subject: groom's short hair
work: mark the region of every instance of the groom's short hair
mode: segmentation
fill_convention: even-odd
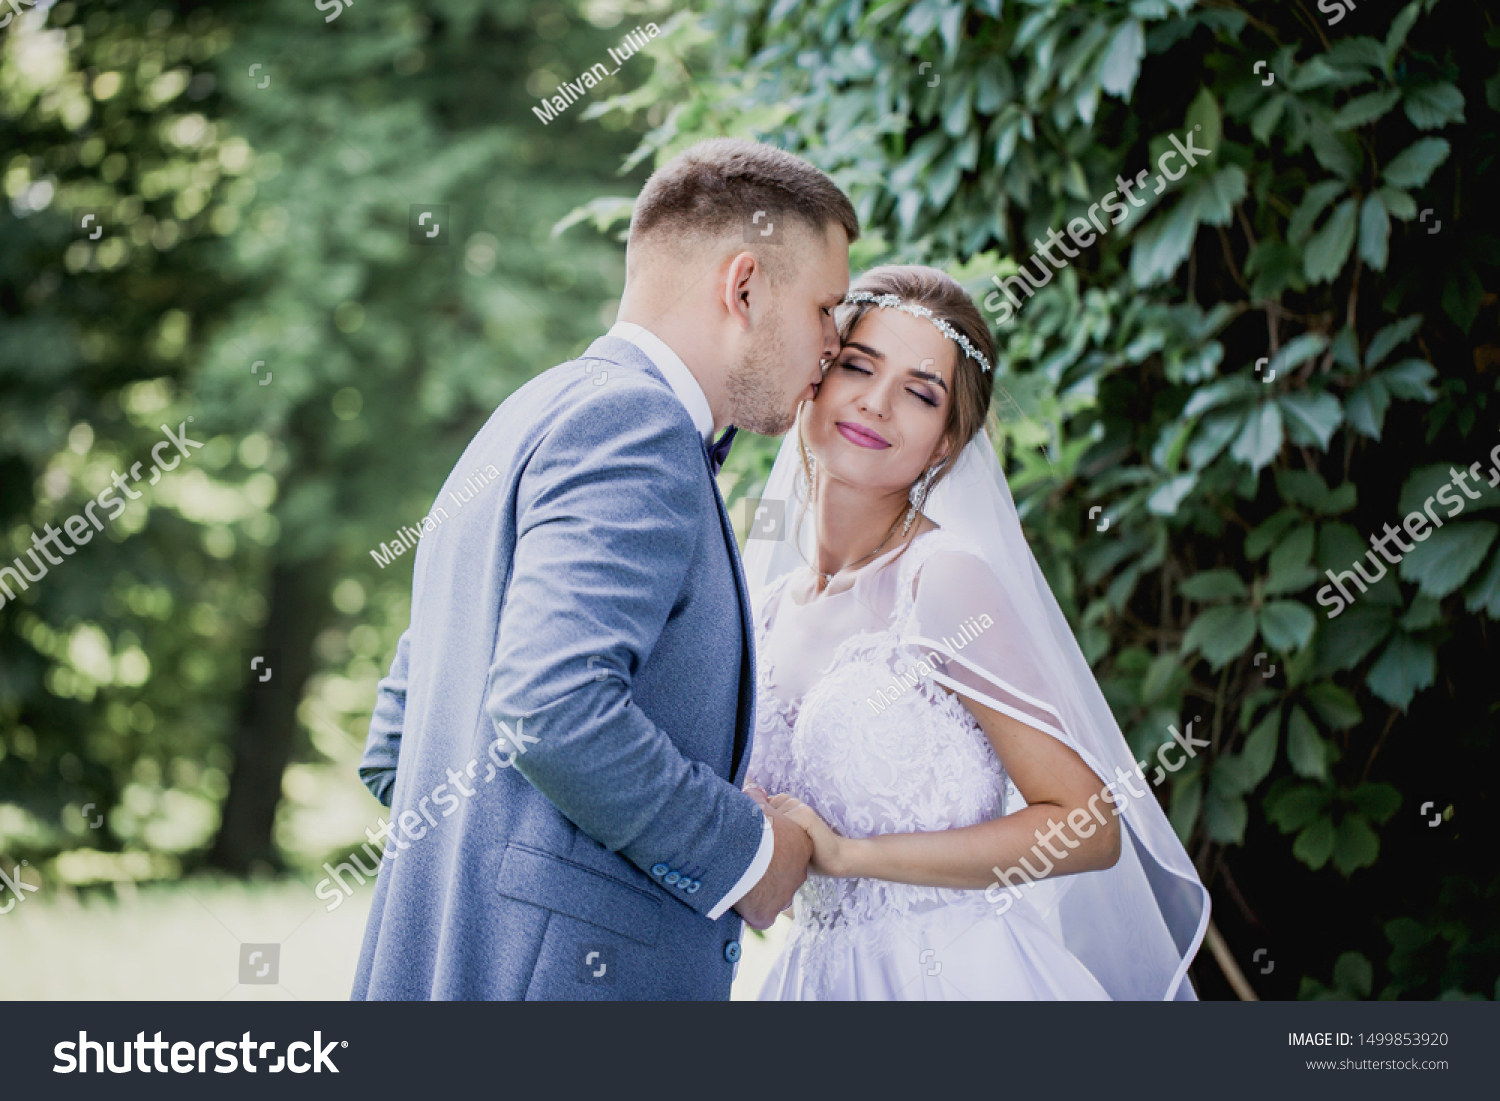
[[[742,231],[743,227],[773,225],[783,221],[798,224],[821,239],[830,224],[841,225],[850,243],[859,238],[858,218],[849,199],[827,175],[803,159],[776,147],[744,139],[722,138],[700,142],[684,150],[654,172],[641,191],[634,208],[629,231],[629,246],[660,239],[682,250],[684,246]],[[796,266],[778,263],[773,249],[763,258],[773,282]],[[762,210],[766,217],[754,218]]]

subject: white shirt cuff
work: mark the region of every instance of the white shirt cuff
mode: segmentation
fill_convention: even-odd
[[[763,813],[763,830],[758,850],[747,870],[723,898],[705,915],[711,920],[716,920],[745,895],[759,882],[771,862],[774,846],[774,833],[770,817]]]

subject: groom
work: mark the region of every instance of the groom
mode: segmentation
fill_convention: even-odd
[[[825,174],[786,152],[744,140],[718,139],[689,148],[650,177],[633,210],[618,323],[578,360],[544,371],[503,403],[462,453],[443,491],[478,471],[490,478],[465,507],[420,541],[415,560],[411,620],[380,689],[359,774],[392,817],[353,991],[355,999],[727,999],[743,924],[767,928],[804,880],[812,846],[802,829],[741,788],[751,746],[755,681],[750,608],[732,528],[714,479],[736,425],[770,436],[784,433],[820,381],[820,361],[839,351],[832,313],[848,288],[848,244],[859,235],[853,206]]]

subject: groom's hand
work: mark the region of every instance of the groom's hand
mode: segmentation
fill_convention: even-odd
[[[813,846],[807,832],[789,818],[772,808],[766,800],[763,792],[747,788],[747,793],[753,797],[771,820],[774,837],[772,859],[765,873],[756,885],[735,904],[734,908],[751,928],[763,930],[771,926],[805,880],[809,861],[813,854]]]

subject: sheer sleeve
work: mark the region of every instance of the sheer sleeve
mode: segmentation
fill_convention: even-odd
[[[1065,732],[1062,702],[1064,688],[1055,674],[1061,657],[1013,605],[1009,594],[984,559],[962,550],[944,550],[930,555],[917,575],[912,612],[904,633],[907,640],[933,655],[940,670],[933,678],[960,694],[1059,739],[1082,754],[1082,746]],[[1102,761],[1087,761],[1102,781],[1113,778],[1102,772]]]

